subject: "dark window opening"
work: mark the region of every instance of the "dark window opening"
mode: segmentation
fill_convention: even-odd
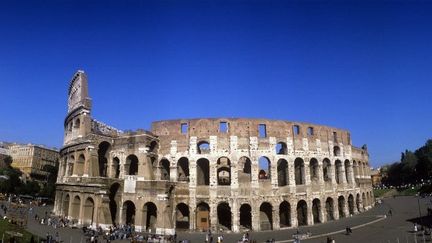
[[[307,131],[307,135],[309,136],[313,136],[314,134],[314,128],[312,127],[308,127]]]
[[[293,127],[293,131],[294,135],[299,135],[300,133],[300,129],[299,125],[294,125]]]
[[[188,130],[188,124],[186,123],[182,123],[181,126],[181,133],[183,134],[187,134]]]
[[[259,124],[259,128],[258,126],[259,132],[259,137],[261,138],[263,138],[267,137],[266,129],[266,125],[264,124]]]
[[[226,122],[220,122],[219,131],[222,133],[227,133],[228,131],[228,123]]]

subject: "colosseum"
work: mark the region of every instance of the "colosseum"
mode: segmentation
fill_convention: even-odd
[[[112,225],[131,224],[136,231],[147,231],[170,234],[177,230],[203,231],[209,229],[230,232],[276,230],[283,228],[317,224],[335,220],[368,210],[374,204],[366,146],[359,148],[352,145],[349,131],[331,127],[301,122],[261,119],[227,118],[165,120],[152,123],[151,130],[121,131],[91,118],[91,100],[88,94],[87,74],[79,70],[71,80],[68,92],[68,112],[64,122],[64,143],[61,154],[54,211],[57,215],[68,217],[78,226],[85,226],[106,228]]]

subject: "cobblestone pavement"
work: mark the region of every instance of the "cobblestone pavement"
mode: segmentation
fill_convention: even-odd
[[[311,233],[313,238],[301,241],[310,243],[321,242],[326,242],[326,238],[328,234],[337,242],[349,242],[388,243],[423,242],[423,235],[417,234],[417,241],[415,241],[416,234],[412,233],[414,222],[425,224],[431,223],[430,217],[425,217],[427,212],[427,207],[432,207],[431,198],[401,197],[384,199],[383,203],[364,213],[335,221],[316,225],[276,231],[254,232],[250,233],[251,238],[257,240],[257,242],[264,242],[268,239],[272,238],[279,242],[292,242],[292,235],[298,231]],[[44,238],[48,232],[53,235],[59,231],[60,238],[65,242],[86,242],[86,238],[83,235],[81,229],[62,228],[54,229],[53,227],[39,224],[33,219],[36,212],[39,216],[44,216],[46,211],[48,214],[52,207],[38,207],[29,215],[28,226],[29,231]],[[204,242],[205,237],[205,233],[198,233],[178,232],[178,236],[177,240],[184,239],[188,239],[192,242]],[[224,242],[231,243],[235,243],[241,238],[241,234],[232,234],[224,233]],[[349,235],[345,235],[345,228],[348,226],[353,229],[353,233]],[[392,208],[392,216],[384,218],[382,217]],[[421,213],[423,217],[419,219],[419,206],[418,202],[420,202]],[[430,236],[425,236],[425,241],[430,243]],[[215,232],[213,234],[215,239],[219,234]],[[117,242],[128,242],[126,241],[114,241]]]

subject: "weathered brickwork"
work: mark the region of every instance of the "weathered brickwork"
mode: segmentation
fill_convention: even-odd
[[[65,139],[61,154],[55,209],[56,214],[70,217],[79,225],[87,225],[107,227],[113,224],[134,224],[137,231],[170,232],[181,229],[190,230],[222,229],[227,231],[264,230],[315,224],[337,219],[369,209],[373,204],[367,147],[357,148],[351,144],[350,133],[345,130],[313,124],[278,120],[230,118],[173,120],[153,122],[151,131],[124,132],[108,126],[93,119],[90,114],[91,104],[87,89],[87,78],[80,70],[71,81],[69,92],[68,114],[65,120]]]

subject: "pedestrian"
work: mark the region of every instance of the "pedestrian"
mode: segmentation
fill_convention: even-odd
[[[392,215],[392,209],[389,209],[388,213],[391,218]]]

